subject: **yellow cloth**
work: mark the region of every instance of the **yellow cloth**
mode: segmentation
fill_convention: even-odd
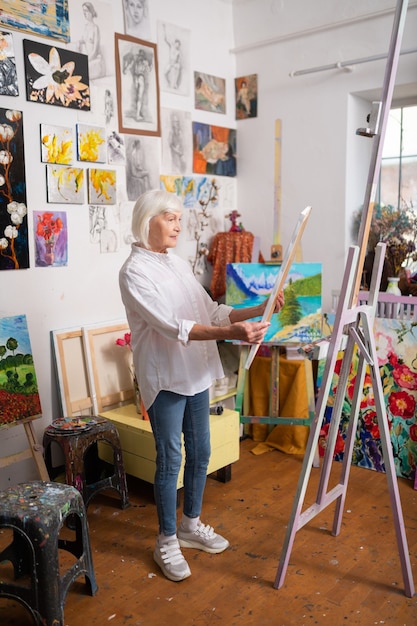
[[[309,418],[308,403],[304,360],[288,360],[282,355],[279,359],[279,413],[280,417]],[[302,425],[298,426],[277,424],[268,435],[268,425],[262,424],[251,424],[252,438],[260,443],[251,451],[255,454],[261,454],[270,450],[277,449],[288,454],[301,454],[305,452],[310,427]],[[250,407],[250,415],[263,416],[269,416],[271,358],[257,356],[254,360],[249,371]]]

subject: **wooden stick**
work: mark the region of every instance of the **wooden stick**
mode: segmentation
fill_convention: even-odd
[[[301,212],[290,242],[285,254],[272,291],[263,315],[262,320],[269,322],[274,311],[277,299],[283,288],[292,263],[307,222],[311,212],[311,206],[308,206]],[[249,369],[258,350],[260,344],[252,344],[244,369]]]

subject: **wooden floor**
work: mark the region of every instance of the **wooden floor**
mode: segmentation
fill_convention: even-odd
[[[211,555],[194,550],[184,550],[192,571],[191,577],[179,583],[168,581],[153,561],[152,554],[157,529],[155,508],[150,485],[129,479],[131,507],[121,511],[117,495],[99,494],[90,504],[88,516],[95,569],[99,589],[96,597],[87,596],[83,576],[70,588],[65,605],[65,626],[129,626],[202,625],[307,626],[311,625],[338,626],[368,625],[415,626],[417,622],[417,596],[408,599],[405,595],[385,475],[352,467],[341,533],[337,538],[330,534],[335,506],[330,506],[297,533],[283,587],[278,591],[273,585],[303,459],[274,451],[258,456],[252,455],[253,441],[247,438],[241,444],[241,459],[233,466],[231,482],[223,484],[209,477],[206,488],[203,521],[212,525],[230,540],[231,547],[220,555]],[[413,490],[411,481],[400,479],[399,485],[414,578],[417,579],[417,491]],[[5,626],[32,626],[32,619],[23,607],[8,599],[0,598],[0,625]],[[314,503],[319,470],[312,470],[305,505]],[[334,464],[332,479],[339,476],[341,464]]]

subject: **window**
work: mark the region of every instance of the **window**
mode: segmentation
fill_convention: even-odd
[[[391,205],[396,208],[413,208],[417,210],[417,106],[390,109],[382,155],[380,181],[378,192],[378,203],[384,205]]]

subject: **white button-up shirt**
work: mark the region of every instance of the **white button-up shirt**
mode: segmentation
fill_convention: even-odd
[[[189,333],[194,324],[209,326],[222,326],[230,324],[229,314],[233,307],[214,302],[195,277],[189,264],[177,255],[152,252],[133,244],[131,253],[120,270],[119,284],[130,330],[134,365],[142,398],[146,409],[150,408],[160,390],[167,390],[184,395],[193,395],[209,388],[213,380],[224,376],[216,341],[189,341]]]

